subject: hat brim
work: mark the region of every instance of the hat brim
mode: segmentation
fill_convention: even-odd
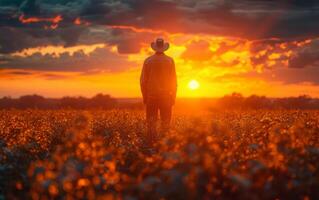
[[[165,43],[164,42],[163,47],[158,47],[155,42],[152,42],[151,44],[151,48],[155,51],[158,52],[163,52],[167,50],[168,50],[169,46],[169,43]]]

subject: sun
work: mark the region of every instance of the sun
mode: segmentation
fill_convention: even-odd
[[[199,85],[198,81],[194,80],[191,80],[188,84],[189,89],[194,90],[198,89],[200,85]]]

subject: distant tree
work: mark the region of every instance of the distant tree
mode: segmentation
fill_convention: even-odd
[[[109,95],[105,95],[100,93],[90,99],[90,107],[93,108],[100,108],[107,109],[114,108],[116,106],[117,102],[115,99],[111,98],[111,96]]]
[[[33,95],[29,95],[21,96],[18,100],[18,108],[24,109],[29,108],[45,108],[46,104],[46,99],[43,97],[35,94]]]
[[[58,99],[45,98],[38,95],[26,95],[19,98],[4,97],[0,99],[0,109],[16,108],[21,109],[31,108],[46,109],[58,109],[62,108],[83,109],[110,109],[114,108],[127,109],[139,109],[143,108],[143,104],[140,102],[122,102],[117,100],[106,94],[100,93],[91,98],[80,97],[65,97]],[[307,95],[302,95],[297,97],[279,98],[269,98],[262,96],[252,95],[246,98],[239,93],[232,93],[231,95],[227,95],[213,102],[210,101],[204,106],[209,107],[215,104],[218,108],[225,109],[319,109],[319,98],[312,98]]]
[[[69,108],[80,109],[84,109],[89,107],[89,100],[87,98],[81,97],[64,97],[62,98],[61,98],[59,102],[60,102],[58,107],[61,108]]]
[[[227,95],[218,100],[217,104],[223,108],[228,109],[238,109],[242,108],[243,104],[244,98],[240,93],[232,93],[231,95]]]
[[[243,103],[243,107],[245,108],[252,109],[266,109],[264,108],[270,109],[272,107],[271,102],[272,101],[264,96],[263,96],[252,95],[244,99]]]
[[[316,108],[311,105],[314,105],[313,101],[311,97],[307,95],[302,95],[298,97],[280,98],[275,100],[275,106],[276,108],[289,109],[307,109]],[[318,107],[317,108],[318,110]]]
[[[109,109],[115,107],[117,103],[117,101],[109,95],[99,94],[97,94],[97,95],[89,99],[84,97],[64,97],[60,100],[59,107],[64,108],[84,109],[95,108]]]
[[[4,97],[0,99],[0,109],[9,108],[14,106],[15,101],[16,100],[11,98],[11,97]]]

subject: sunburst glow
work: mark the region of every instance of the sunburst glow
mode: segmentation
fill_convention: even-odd
[[[199,85],[198,81],[194,80],[191,80],[188,84],[189,89],[194,90],[198,89],[200,85]]]

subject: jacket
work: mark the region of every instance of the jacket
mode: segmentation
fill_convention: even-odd
[[[145,104],[152,100],[168,100],[170,104],[174,104],[175,102],[177,87],[177,83],[175,66],[174,61],[171,57],[168,56],[163,53],[157,53],[147,58],[144,62],[143,67],[140,78],[140,85],[143,97],[143,100]]]

